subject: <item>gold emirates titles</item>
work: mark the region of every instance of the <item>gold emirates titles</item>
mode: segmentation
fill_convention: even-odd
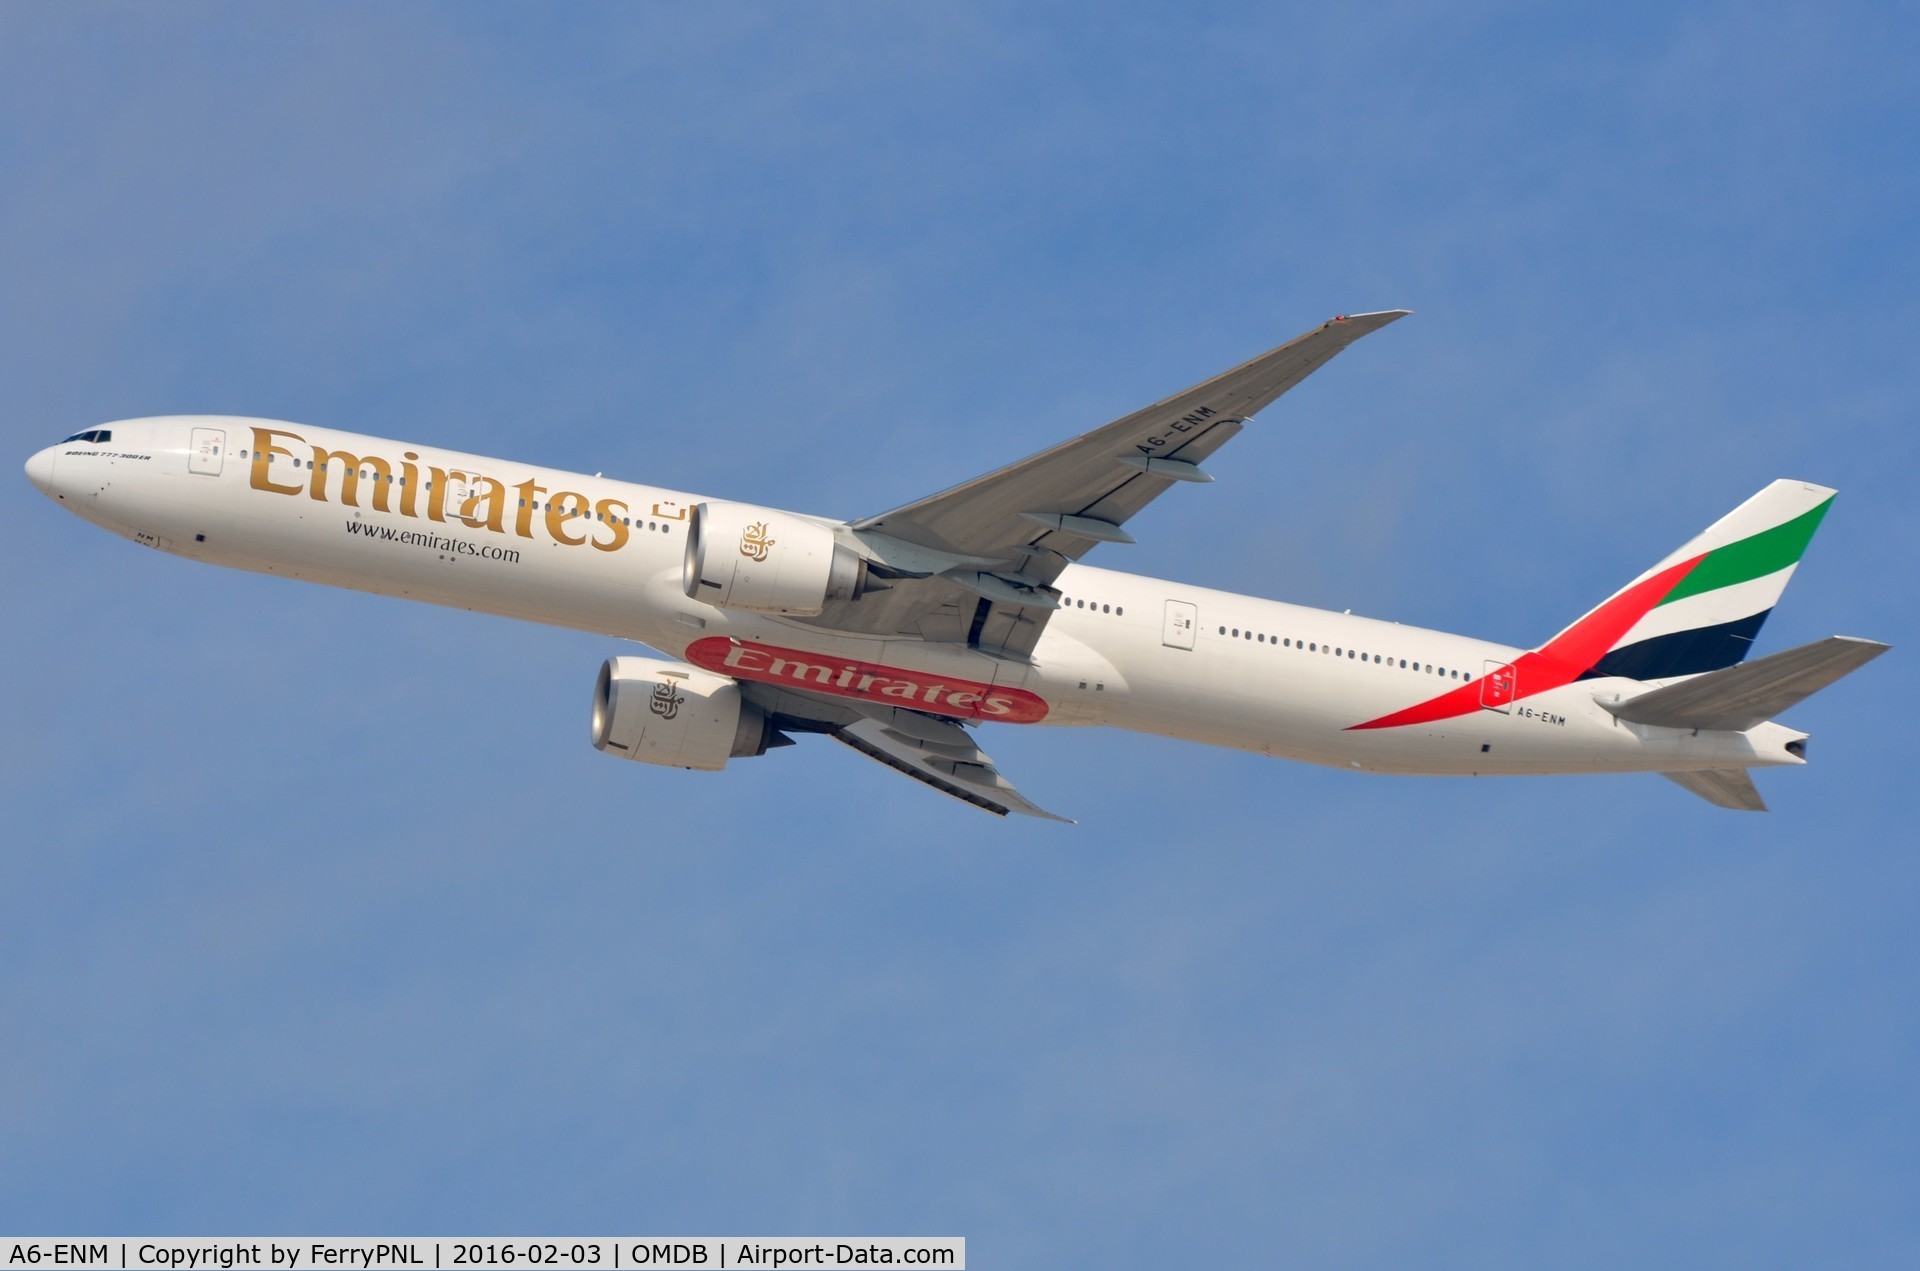
[[[254,426],[250,484],[253,489],[290,496],[306,494],[315,501],[326,502],[329,467],[337,464],[341,470],[340,499],[347,506],[358,507],[361,472],[371,471],[373,509],[390,513],[397,487],[399,515],[444,523],[450,520],[498,534],[509,533],[504,519],[509,509],[514,513],[511,533],[523,538],[533,539],[533,515],[542,498],[546,534],[556,543],[610,552],[619,550],[629,540],[630,530],[621,518],[631,512],[626,502],[608,497],[593,502],[584,494],[563,490],[551,492],[531,479],[509,487],[491,476],[428,466],[424,514],[419,505],[423,485],[415,451],[404,451],[398,478],[389,460],[319,447],[290,431]],[[308,479],[293,484],[274,480],[273,458],[283,456],[297,466],[300,458],[275,439],[285,439],[310,449]],[[444,504],[452,481],[460,481],[471,487],[465,500],[451,514]],[[602,540],[593,533],[602,528],[611,536]],[[508,509],[509,496],[517,496],[518,506]]]

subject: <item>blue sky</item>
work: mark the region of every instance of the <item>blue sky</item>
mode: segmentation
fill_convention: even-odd
[[[821,741],[705,776],[612,763],[587,744],[588,693],[607,640],[212,569],[139,549],[62,514],[18,478],[0,513],[6,542],[5,883],[0,900],[0,1230],[15,1232],[965,1234],[976,1265],[1898,1265],[1920,1253],[1920,959],[1912,830],[1920,201],[1913,9],[1903,6],[461,6],[0,7],[0,359],[15,457],[99,420],[183,410],[278,416],[845,516],[877,512],[1105,422],[1349,309],[1416,309],[1283,400],[1215,462],[1219,483],[1162,499],[1101,564],[1533,644],[1776,476],[1843,491],[1762,642],[1769,651],[1841,631],[1903,646],[1788,717],[1815,735],[1807,770],[1762,775],[1770,817],[1724,814],[1654,777],[1463,781],[1368,778],[1125,734],[995,731],[987,745],[1028,794],[1081,824],[998,823]]]

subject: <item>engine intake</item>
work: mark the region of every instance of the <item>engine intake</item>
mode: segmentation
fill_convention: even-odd
[[[690,598],[720,607],[751,612],[809,617],[820,615],[829,601],[854,599],[886,586],[870,576],[868,563],[856,553],[837,543],[827,525],[763,507],[709,501],[692,509],[683,567],[683,589]]]
[[[730,758],[758,756],[772,746],[790,744],[761,710],[744,700],[737,681],[685,664],[641,657],[610,658],[600,669],[594,695],[591,740],[600,751],[636,761],[707,771],[720,771]]]

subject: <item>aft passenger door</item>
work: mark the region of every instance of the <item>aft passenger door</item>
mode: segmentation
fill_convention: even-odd
[[[1514,665],[1489,660],[1485,664],[1485,670],[1481,680],[1481,705],[1485,709],[1508,713],[1517,694],[1517,675]]]
[[[1190,650],[1194,648],[1197,619],[1197,606],[1191,603],[1168,599],[1166,603],[1163,624],[1163,645],[1172,648]]]

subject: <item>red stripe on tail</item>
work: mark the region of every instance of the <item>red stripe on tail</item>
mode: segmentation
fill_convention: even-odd
[[[1540,649],[1522,655],[1513,665],[1518,684],[1515,700],[1566,686],[1592,667],[1705,558],[1705,553],[1670,567],[1618,593]],[[1371,721],[1350,726],[1349,731],[1408,726],[1467,715],[1481,707],[1482,684],[1475,680],[1452,689],[1436,697]]]

